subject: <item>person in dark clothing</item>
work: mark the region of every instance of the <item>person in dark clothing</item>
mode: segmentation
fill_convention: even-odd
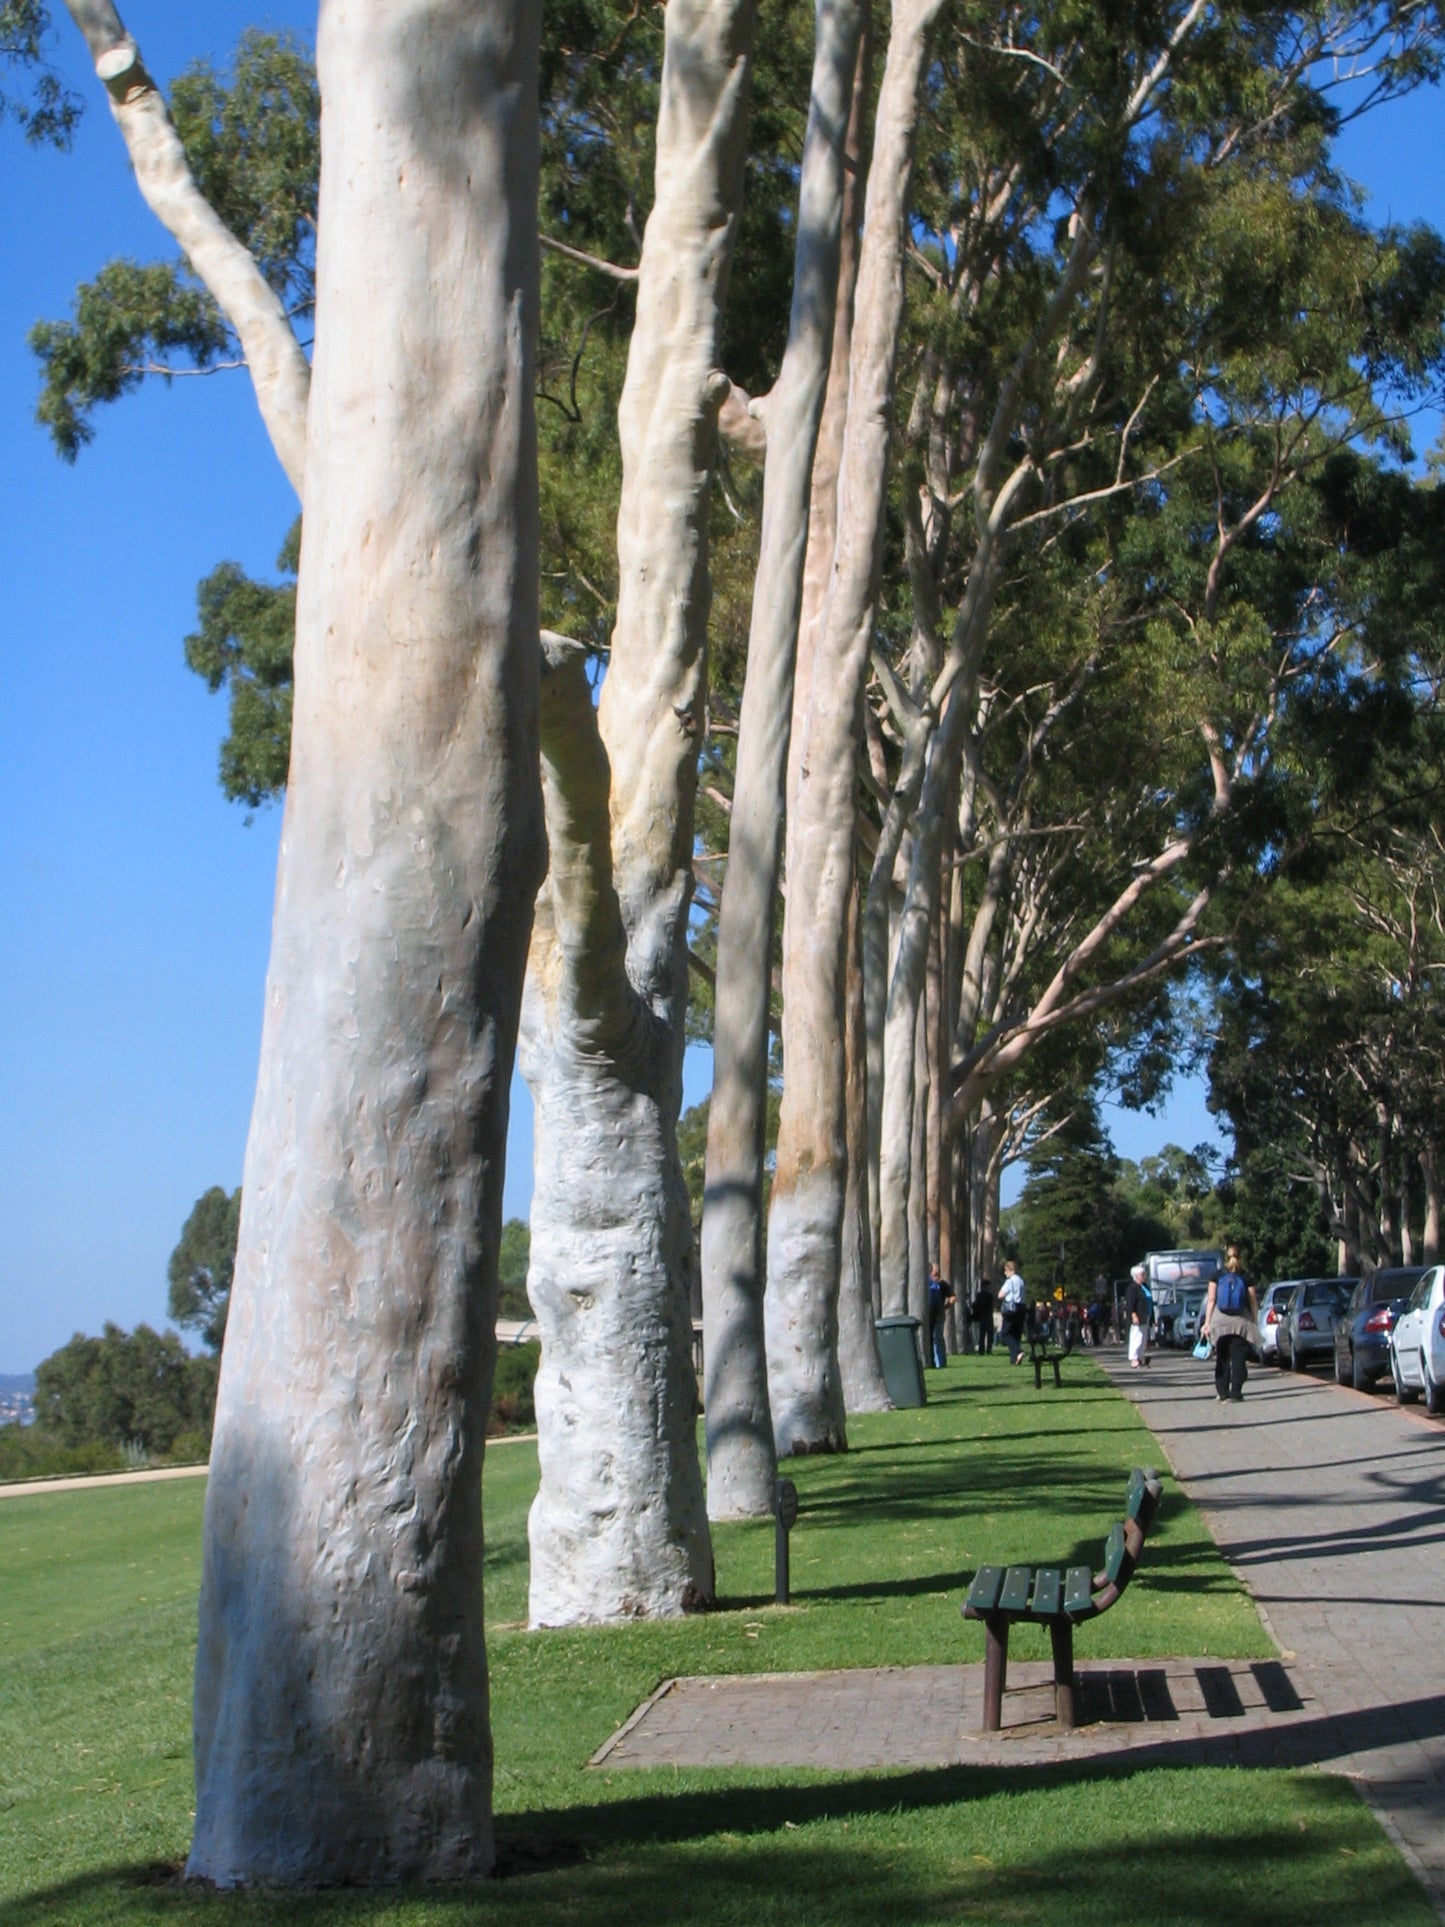
[[[1209,1286],[1200,1330],[1215,1343],[1215,1398],[1221,1401],[1242,1402],[1250,1345],[1259,1346],[1257,1293],[1242,1271],[1238,1246],[1227,1247],[1224,1268]]]
[[[980,1278],[970,1307],[970,1316],[975,1327],[977,1349],[981,1355],[991,1353],[994,1341],[994,1298],[991,1279],[985,1276]]]
[[[1102,1296],[1095,1296],[1090,1302],[1084,1314],[1088,1343],[1096,1350],[1102,1342],[1105,1320],[1106,1307]]]
[[[955,1293],[941,1278],[937,1264],[930,1266],[928,1294],[930,1361],[935,1369],[942,1369],[947,1363],[945,1324],[948,1308],[954,1301]]]

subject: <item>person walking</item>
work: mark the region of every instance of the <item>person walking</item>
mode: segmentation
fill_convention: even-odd
[[[980,1354],[992,1353],[994,1339],[994,1298],[991,1279],[985,1276],[980,1278],[970,1307],[970,1316],[975,1327],[977,1349]]]
[[[1242,1402],[1249,1348],[1260,1344],[1257,1294],[1242,1270],[1238,1245],[1230,1244],[1226,1249],[1224,1269],[1210,1282],[1200,1329],[1215,1345],[1215,1390],[1218,1401]]]
[[[1125,1315],[1128,1326],[1128,1358],[1131,1369],[1142,1369],[1150,1364],[1149,1343],[1153,1306],[1152,1297],[1147,1287],[1147,1268],[1141,1263],[1131,1268],[1131,1280],[1125,1299]]]
[[[1001,1332],[1009,1351],[1011,1364],[1018,1364],[1023,1356],[1023,1336],[1025,1325],[1027,1295],[1025,1281],[1019,1273],[1015,1261],[1009,1258],[1004,1265],[1004,1278],[998,1294]]]
[[[942,1280],[937,1263],[931,1265],[928,1284],[929,1347],[931,1364],[936,1370],[946,1367],[946,1341],[945,1324],[948,1308],[954,1301],[954,1291]]]

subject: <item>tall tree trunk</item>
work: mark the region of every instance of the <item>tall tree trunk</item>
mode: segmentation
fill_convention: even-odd
[[[897,0],[877,111],[860,255],[845,441],[840,473],[837,549],[795,767],[799,783],[790,799],[789,884],[784,926],[784,1081],[776,1170],[769,1214],[766,1313],[770,1393],[779,1452],[843,1449],[846,1435],[836,1356],[839,1245],[847,1172],[843,986],[847,904],[853,873],[855,741],[877,591],[896,353],[902,316],[905,215],[927,35],[942,0]]]
[[[847,1169],[840,1260],[838,1355],[847,1415],[892,1408],[883,1375],[876,1340],[872,1258],[867,1191],[867,1116],[860,902],[856,879],[849,908],[845,1020]]]
[[[753,0],[669,0],[658,125],[655,202],[645,232],[619,423],[623,472],[618,528],[619,598],[611,654],[594,725],[574,672],[562,671],[547,729],[549,830],[554,865],[529,975],[523,1067],[535,1094],[537,1158],[528,1289],[543,1340],[536,1392],[541,1482],[530,1520],[532,1622],[548,1625],[682,1612],[712,1597],[710,1541],[694,1435],[696,1392],[690,1349],[691,1226],[675,1139],[682,1071],[697,739],[703,715],[709,582],[707,531],[719,407],[730,386],[716,366],[717,340],[741,189]]]
[[[1424,1213],[1421,1258],[1425,1264],[1434,1264],[1440,1262],[1441,1242],[1441,1219],[1442,1189],[1438,1159],[1434,1145],[1428,1143],[1418,1156],[1424,1191]]]
[[[926,1334],[928,1328],[929,1308],[928,1282],[930,1261],[925,1172],[927,1153],[927,1120],[928,1104],[926,1014],[921,1004],[916,1013],[913,1054],[909,1084],[913,1097],[909,1137],[909,1159],[914,1178],[908,1189],[906,1215],[907,1269],[907,1303],[909,1312],[920,1320]]]
[[[218,1883],[454,1880],[492,1867],[491,1760],[482,1608],[481,1473],[494,1355],[493,1329],[509,1085],[526,947],[543,852],[536,768],[537,530],[532,349],[536,329],[537,7],[533,5],[331,4],[322,6],[318,58],[325,111],[315,361],[307,439],[293,733],[257,1094],[245,1164],[243,1212],[207,1491],[195,1698],[196,1818],[189,1873]]]
[[[763,1167],[767,1113],[769,1005],[789,734],[807,542],[811,476],[831,352],[844,207],[844,154],[861,24],[858,0],[818,0],[811,103],[802,161],[790,333],[779,376],[766,407],[769,447],[729,836],[728,863],[719,916],[712,1086],[701,1246],[705,1340],[708,1507],[712,1519],[765,1516],[772,1510],[775,1462],[763,1335]]]

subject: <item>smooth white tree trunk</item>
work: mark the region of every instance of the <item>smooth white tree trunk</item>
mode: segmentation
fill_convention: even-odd
[[[324,110],[315,370],[309,409],[293,731],[258,1088],[244,1171],[244,1205],[207,1493],[195,1702],[196,1818],[189,1872],[219,1883],[412,1881],[484,1875],[494,1860],[480,1509],[509,1088],[524,960],[543,853],[537,759],[537,528],[532,346],[536,324],[537,6],[329,0],[321,9],[318,55]]]
[[[548,827],[553,869],[530,971],[524,1065],[535,1101],[537,1158],[528,1289],[543,1338],[537,1397],[541,1486],[530,1517],[532,1623],[551,1625],[683,1612],[712,1599],[713,1577],[702,1480],[695,1444],[696,1387],[690,1352],[691,1230],[675,1134],[681,1091],[697,744],[703,721],[709,580],[707,531],[719,407],[730,389],[715,354],[743,174],[752,0],[669,0],[659,112],[654,206],[647,222],[637,284],[637,309],[619,415],[623,476],[618,528],[619,598],[611,654],[594,725],[573,684],[570,730],[549,731]]]
[[[837,1303],[847,1164],[843,989],[847,907],[853,876],[855,743],[877,589],[895,363],[902,315],[905,215],[927,35],[941,0],[899,0],[894,13],[875,126],[858,279],[834,566],[793,767],[799,777],[790,801],[788,894],[784,922],[784,1079],[776,1173],[769,1214],[765,1303],[770,1393],[778,1453],[844,1449],[846,1432],[837,1350]]]
[[[727,870],[718,922],[713,1079],[708,1121],[707,1172],[701,1237],[709,1516],[714,1519],[765,1516],[772,1510],[775,1464],[763,1337],[763,1171],[767,1109],[768,1025],[786,774],[813,464],[829,369],[844,213],[845,151],[861,23],[857,0],[818,0],[811,102],[801,170],[790,333],[780,372],[766,407],[769,447],[730,823]]]

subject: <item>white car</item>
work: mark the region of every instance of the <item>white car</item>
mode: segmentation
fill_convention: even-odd
[[[1437,1265],[1426,1270],[1415,1285],[1396,1320],[1389,1339],[1391,1369],[1398,1401],[1407,1403],[1423,1393],[1427,1411],[1437,1415],[1445,1413],[1445,1266]]]

